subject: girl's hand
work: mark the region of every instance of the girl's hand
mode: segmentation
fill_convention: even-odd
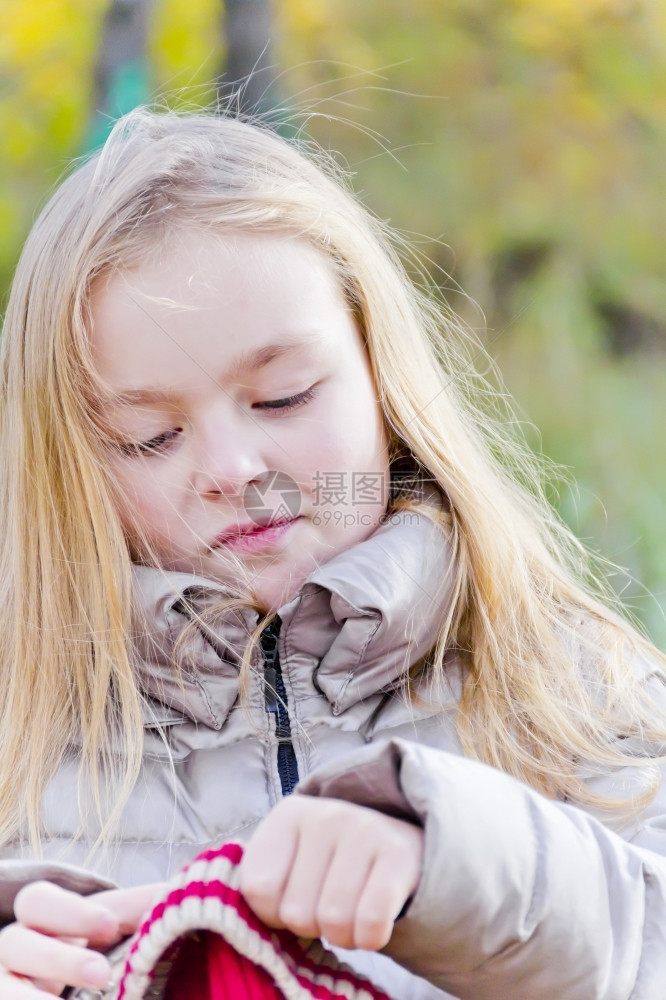
[[[108,949],[125,936],[133,932],[160,888],[156,884],[127,889],[105,891],[86,898],[47,882],[35,882],[24,887],[16,897],[15,908],[16,922],[0,930],[0,997],[4,1000],[38,1000],[60,994],[66,985],[103,989],[109,982],[111,967],[106,958],[95,949]]]
[[[347,948],[381,949],[389,942],[396,918],[418,886],[423,850],[423,830],[407,822],[392,818],[374,810],[336,800],[295,795],[281,802],[260,825],[245,850],[241,865],[241,891],[256,914],[273,928],[285,927],[302,936],[326,938],[331,944]]]

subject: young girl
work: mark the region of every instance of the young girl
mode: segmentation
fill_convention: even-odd
[[[581,551],[542,498],[533,461],[490,414],[489,391],[473,374],[457,328],[410,285],[380,227],[326,170],[265,129],[225,118],[135,112],[117,125],[101,154],[75,171],[47,205],[29,238],[15,277],[2,340],[2,547],[0,876],[6,929],[0,935],[0,997],[38,1000],[71,985],[103,988],[110,971],[102,952],[134,927],[159,883],[206,846],[232,839],[247,842],[242,888],[256,912],[270,923],[356,950],[349,959],[396,998],[663,999],[666,980],[666,793],[662,784],[666,703],[662,658],[611,610]]]

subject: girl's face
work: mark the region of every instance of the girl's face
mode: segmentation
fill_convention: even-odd
[[[139,559],[147,541],[165,569],[197,573],[224,582],[238,582],[238,559],[246,571],[250,586],[266,608],[276,609],[294,594],[314,568],[374,532],[386,507],[388,484],[387,435],[362,339],[326,256],[302,240],[244,235],[224,240],[197,231],[174,234],[172,246],[157,260],[99,281],[92,292],[92,349],[99,372],[114,394],[105,411],[116,444],[109,457],[122,497],[120,514],[134,555]]]

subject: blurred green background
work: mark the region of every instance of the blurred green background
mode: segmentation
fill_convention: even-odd
[[[556,502],[578,535],[629,573],[617,573],[615,585],[658,643],[666,646],[666,467],[661,450],[666,421],[666,4],[658,0],[295,0],[98,0],[0,0],[2,35],[0,39],[0,287],[6,291],[18,252],[35,212],[70,160],[101,140],[111,117],[166,94],[172,104],[205,104],[254,67],[259,71],[240,101],[286,107],[312,136],[339,153],[365,203],[416,242],[448,302],[482,335],[517,400],[532,445],[566,468]]]

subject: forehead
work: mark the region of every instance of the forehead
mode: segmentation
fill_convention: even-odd
[[[267,236],[235,235],[229,239],[192,231],[177,234],[149,260],[126,271],[117,270],[96,281],[91,292],[91,348],[98,372],[114,390],[131,391],[145,387],[152,368],[154,376],[190,378],[207,374],[228,378],[241,377],[244,371],[264,365],[290,352],[325,349],[355,324],[333,267],[324,254],[302,239]]]

